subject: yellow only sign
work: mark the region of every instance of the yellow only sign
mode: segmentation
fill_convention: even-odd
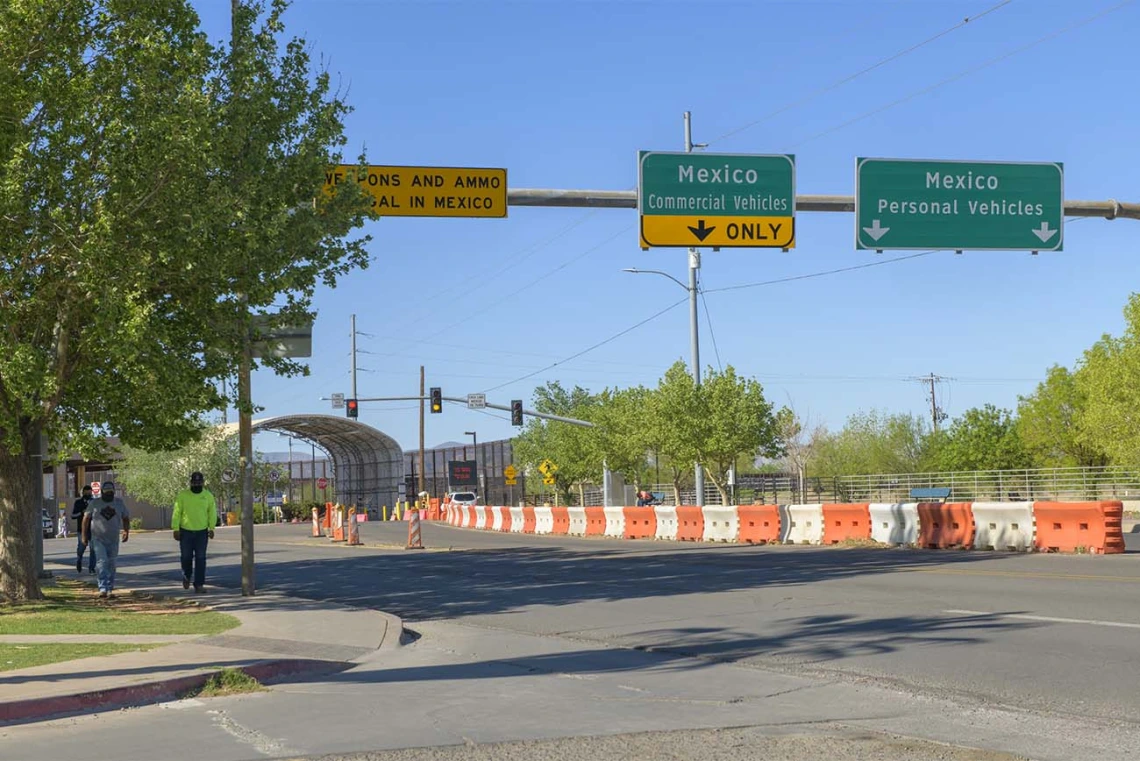
[[[517,484],[517,479],[508,477],[509,478],[505,478],[505,485],[512,486]]]
[[[641,247],[728,247],[795,248],[794,217],[788,216],[694,216],[641,216]]]
[[[366,172],[358,174],[358,167],[353,165],[339,165],[326,172],[324,192],[335,192],[336,185],[355,181],[372,197],[371,210],[381,216],[507,218],[507,169],[497,168],[418,167],[379,165],[369,165]]]

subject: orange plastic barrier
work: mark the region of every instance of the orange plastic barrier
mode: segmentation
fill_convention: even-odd
[[[553,527],[552,534],[559,535],[568,535],[570,524],[569,511],[567,507],[552,507],[553,523]]]
[[[479,528],[479,511],[477,507],[473,506],[469,506],[465,508],[467,514],[464,527],[471,528]]]
[[[586,533],[587,536],[603,536],[605,532],[606,521],[603,507],[586,507],[587,526]]]
[[[483,521],[479,528],[486,530],[490,530],[493,528],[494,518],[494,512],[495,508],[490,506],[486,506],[482,508],[483,517]]]
[[[624,539],[632,539],[655,538],[657,527],[656,515],[653,507],[634,507],[628,506],[623,508],[624,524]]]
[[[1036,502],[1033,506],[1036,528],[1035,547],[1040,550],[1054,552],[1075,552],[1082,549],[1094,554],[1119,554],[1125,551],[1122,523],[1123,515],[1123,504],[1119,501],[1072,503]]]
[[[824,529],[822,544],[836,544],[849,539],[864,539],[869,540],[871,536],[871,529],[869,503],[861,504],[822,504]]]
[[[441,502],[439,498],[429,498],[428,520],[442,520],[443,515],[441,506]]]
[[[512,519],[511,512],[509,507],[498,507],[502,515],[502,519],[501,532],[510,532],[512,527]]]
[[[739,522],[739,528],[738,541],[742,543],[753,543],[758,544],[775,543],[779,541],[780,532],[779,513],[777,505],[742,505],[737,507]]]
[[[919,547],[937,549],[956,547],[972,547],[975,529],[971,503],[920,503],[917,507],[919,518]]]
[[[534,534],[536,527],[536,517],[534,507],[524,507],[523,510],[524,522],[523,529],[523,533]]]
[[[678,526],[677,539],[681,541],[702,541],[704,533],[704,519],[700,506],[677,506],[677,522]]]

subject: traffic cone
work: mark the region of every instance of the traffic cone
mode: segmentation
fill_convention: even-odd
[[[312,510],[312,537],[321,537],[322,535],[320,523],[319,512],[315,506]]]
[[[347,543],[349,545],[362,545],[359,535],[359,525],[357,520],[356,507],[351,507],[348,512]]]

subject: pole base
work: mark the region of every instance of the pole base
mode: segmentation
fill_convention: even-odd
[[[423,545],[417,546],[413,546],[409,545],[404,548],[404,549],[409,550],[422,550],[426,549]]]

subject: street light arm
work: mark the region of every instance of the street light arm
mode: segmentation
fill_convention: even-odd
[[[645,270],[634,268],[626,268],[622,271],[633,274],[656,274],[665,277],[674,282],[688,292],[691,289],[686,285],[671,275],[665,272],[657,270]]]

